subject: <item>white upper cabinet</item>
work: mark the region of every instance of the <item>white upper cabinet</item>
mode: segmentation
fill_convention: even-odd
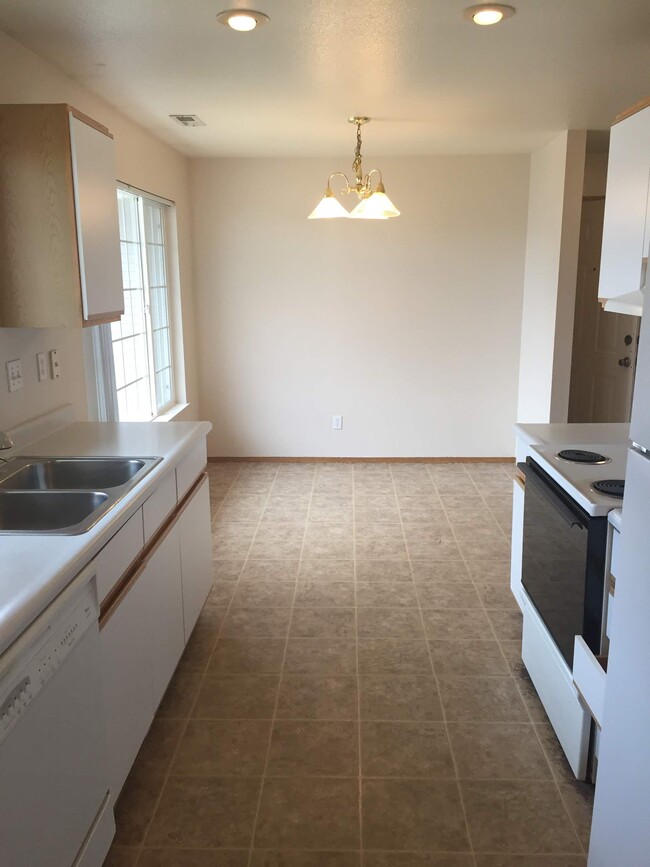
[[[123,297],[116,190],[114,141],[106,128],[65,104],[43,105],[0,105],[0,308],[0,327],[57,327],[91,325],[119,319],[123,311]]]
[[[612,126],[609,154],[599,291],[599,299],[604,302],[606,310],[641,315],[643,300],[640,290],[644,284],[648,253],[648,218],[650,187],[650,102],[646,101],[645,106],[626,114]]]

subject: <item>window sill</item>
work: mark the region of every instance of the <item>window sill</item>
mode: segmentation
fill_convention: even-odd
[[[177,403],[165,412],[159,415],[152,420],[154,422],[164,422],[171,421],[188,407],[190,403]]]

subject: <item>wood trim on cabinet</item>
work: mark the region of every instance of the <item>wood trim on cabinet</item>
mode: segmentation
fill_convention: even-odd
[[[109,129],[105,126],[69,104],[65,104],[67,111],[79,120],[88,125],[112,139],[114,138]]]
[[[119,321],[124,313],[124,310],[120,311],[115,311],[110,313],[92,316],[83,320],[82,327],[89,327],[99,325],[108,324],[115,321]]]
[[[525,491],[525,476],[518,470],[513,480],[518,484],[521,489]]]
[[[163,542],[186,508],[188,504],[204,481],[208,478],[205,468],[187,492],[144,547],[128,569],[107,596],[101,605],[99,623],[101,629],[108,622],[140,575],[156,551]]]
[[[613,125],[637,113],[650,106],[650,96],[645,98],[634,104],[616,116]]]
[[[263,462],[286,463],[427,463],[431,464],[454,463],[497,463],[514,464],[516,458],[512,457],[310,457],[246,456],[242,457],[234,456],[208,456],[208,463],[229,462]]]

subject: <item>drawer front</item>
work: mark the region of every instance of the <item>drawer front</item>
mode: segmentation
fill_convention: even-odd
[[[606,682],[606,672],[589,648],[581,636],[576,636],[575,641],[573,672],[573,680],[585,704],[598,725],[602,727],[603,712]]]
[[[192,450],[178,465],[176,470],[177,494],[179,501],[191,487],[199,476],[203,471],[207,462],[207,445],[204,438]]]
[[[159,528],[165,519],[174,508],[177,502],[175,473],[171,472],[162,481],[156,490],[143,505],[144,537],[145,543],[149,541]]]
[[[144,542],[143,517],[142,512],[140,508],[112,538],[108,544],[102,549],[94,560],[97,576],[98,599],[101,604],[142,550]]]

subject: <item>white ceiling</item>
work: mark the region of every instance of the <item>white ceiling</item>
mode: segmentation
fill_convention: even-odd
[[[29,0],[0,0],[0,28],[188,155],[308,155],[353,152],[355,130],[346,124],[348,114],[369,114],[376,121],[364,130],[364,151],[370,155],[452,153],[527,152],[546,142],[555,132],[567,128],[606,129],[619,111],[647,95],[650,88],[650,15],[648,0],[513,0],[518,14],[497,26],[481,28],[460,18],[466,0],[250,0],[251,6],[270,15],[270,24],[249,34],[237,33],[216,23],[215,15],[227,7],[248,5],[244,0]],[[186,130],[167,116],[172,113],[196,113],[208,126]]]

